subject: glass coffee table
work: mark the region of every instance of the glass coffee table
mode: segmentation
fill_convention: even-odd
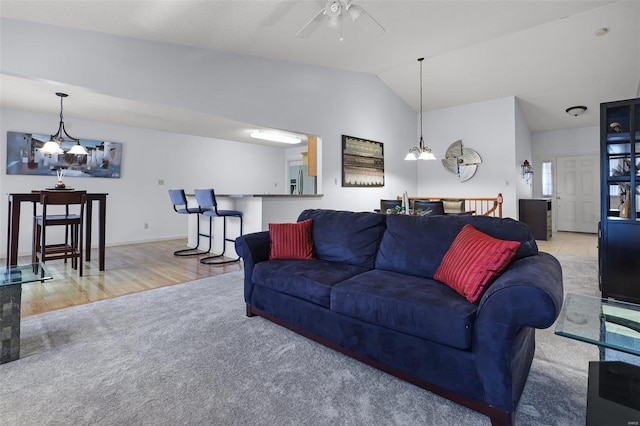
[[[29,264],[0,267],[0,364],[19,359],[20,351],[20,331],[21,297],[22,285],[31,282],[50,280],[53,278],[43,263]]]
[[[558,321],[555,334],[596,345],[600,348],[600,361],[589,362],[587,406],[587,425],[640,425],[640,305],[591,296],[569,293],[566,297]]]

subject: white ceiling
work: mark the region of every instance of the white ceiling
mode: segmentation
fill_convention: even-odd
[[[531,131],[599,125],[600,102],[637,97],[640,83],[640,1],[453,1],[353,0],[375,18],[387,31],[380,31],[364,16],[354,23],[346,18],[343,25],[344,41],[339,41],[340,31],[322,25],[308,38],[296,38],[296,33],[325,5],[323,1],[248,0],[168,1],[62,1],[0,0],[0,16],[5,17],[157,41],[364,72],[375,74],[415,110],[420,110],[418,57],[424,57],[424,111],[510,96],[518,97]],[[212,117],[180,111],[169,106],[144,104],[101,95],[84,88],[74,88],[90,97],[76,117],[127,124],[186,133],[211,135],[213,129],[227,129],[219,138],[241,140],[238,124],[224,119],[212,126]],[[52,83],[7,74],[0,76],[1,106],[41,112],[55,112],[56,106],[43,106],[42,98],[60,90]],[[565,113],[566,107],[585,104],[589,111],[580,117],[572,117]],[[603,36],[594,35],[599,27],[610,30]]]

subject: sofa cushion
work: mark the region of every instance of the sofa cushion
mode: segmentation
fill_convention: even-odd
[[[434,279],[442,282],[448,285],[472,303],[477,302],[484,291],[490,284],[510,263],[521,243],[516,241],[511,241],[496,239],[475,229],[472,225],[467,224],[462,229],[451,245],[434,275]]]
[[[301,259],[306,260],[313,259],[313,246],[311,233],[312,225],[312,220],[310,219],[295,223],[269,223],[270,247],[270,254],[269,258],[272,260],[283,259]]]
[[[312,234],[314,246],[314,254],[317,259],[345,263],[372,269],[375,263],[376,255],[385,227],[385,215],[367,212],[358,213],[344,211],[322,210],[305,210],[300,214],[298,221],[313,219]]]
[[[537,245],[526,224],[510,219],[504,219],[482,216],[413,216],[391,215],[386,217],[387,226],[376,260],[376,268],[396,272],[428,278],[432,278],[451,244],[464,225],[471,224],[478,230],[495,238],[522,242],[513,259],[515,260],[538,253]]]
[[[376,269],[355,276],[334,286],[331,292],[331,310],[344,315],[418,337],[462,349],[469,349],[471,345],[473,325],[477,308],[476,304],[471,304],[449,287],[435,280],[400,274]]]
[[[329,308],[331,287],[336,284],[368,270],[367,268],[341,263],[337,263],[320,260],[275,260],[256,263],[253,273],[253,281],[256,286],[264,286],[279,292],[288,294]]]

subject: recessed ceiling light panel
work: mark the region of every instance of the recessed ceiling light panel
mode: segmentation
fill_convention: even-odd
[[[264,140],[289,144],[296,144],[301,142],[302,138],[298,136],[283,133],[274,131],[256,130],[251,133],[250,135],[252,138]]]

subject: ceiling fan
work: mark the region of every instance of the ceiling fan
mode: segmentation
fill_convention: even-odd
[[[361,6],[353,4],[352,0],[328,0],[325,6],[308,22],[297,32],[296,37],[305,38],[312,34],[324,21],[329,28],[335,28],[340,27],[340,42],[344,39],[342,32],[343,16],[348,15],[354,23],[361,17],[373,22],[380,30],[385,31],[384,27],[363,8]]]

